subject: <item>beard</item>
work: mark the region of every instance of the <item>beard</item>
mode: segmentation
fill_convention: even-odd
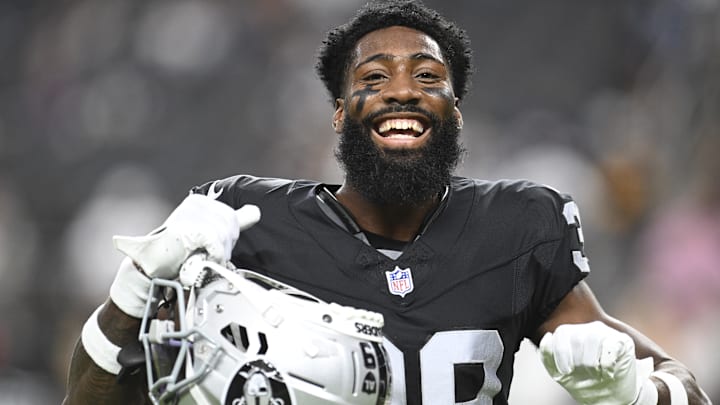
[[[387,108],[372,114],[361,122],[353,119],[345,115],[343,129],[335,155],[345,172],[345,181],[369,201],[383,205],[417,206],[439,195],[450,182],[452,174],[465,150],[459,142],[460,127],[457,117],[453,114],[444,120],[433,114],[411,105]],[[430,119],[432,132],[427,143],[420,148],[406,149],[383,149],[373,142],[370,128],[372,120],[380,115],[392,112],[414,112],[423,114]]]

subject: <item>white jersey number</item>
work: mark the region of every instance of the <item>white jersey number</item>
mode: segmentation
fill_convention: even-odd
[[[484,381],[476,398],[460,403],[464,405],[491,405],[494,397],[501,389],[501,383],[496,374],[502,360],[504,349],[503,343],[498,332],[494,330],[463,330],[459,331],[444,331],[435,333],[419,352],[423,404],[455,404],[455,365],[468,364],[482,365],[484,373]],[[392,405],[406,405],[405,370],[403,353],[391,342],[386,337],[383,343],[389,358],[392,371]]]
[[[568,201],[563,208],[563,214],[569,226],[575,225],[576,227],[577,237],[580,245],[584,246],[584,238],[580,221],[579,209],[574,201]],[[584,255],[582,250],[572,250],[574,265],[583,272],[587,273],[590,271],[589,262],[586,256]]]

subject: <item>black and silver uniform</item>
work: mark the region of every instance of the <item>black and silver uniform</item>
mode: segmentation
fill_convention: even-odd
[[[505,181],[493,182],[454,177],[439,207],[429,218],[417,238],[406,245],[395,259],[371,246],[352,222],[327,190],[338,188],[311,181],[236,176],[194,188],[192,192],[207,194],[235,208],[252,203],[261,208],[262,218],[258,224],[241,234],[231,258],[237,267],[253,270],[297,287],[327,301],[380,312],[385,318],[384,337],[392,372],[393,404],[506,404],[513,372],[514,355],[523,339],[535,335],[538,328],[560,301],[590,271],[582,247],[582,236],[577,208],[572,200],[550,188],[525,181]]]

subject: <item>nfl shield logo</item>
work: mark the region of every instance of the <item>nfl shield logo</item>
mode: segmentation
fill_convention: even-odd
[[[393,271],[385,271],[389,290],[392,294],[400,296],[404,298],[407,294],[413,291],[414,287],[412,276],[410,268],[402,269],[401,270],[397,265]]]

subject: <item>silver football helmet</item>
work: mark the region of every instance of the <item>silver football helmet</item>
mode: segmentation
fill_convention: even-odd
[[[197,256],[189,258],[181,270],[179,280],[153,279],[150,293],[151,299],[146,306],[139,337],[144,347],[150,399],[154,404],[295,405],[316,404],[376,405],[389,403],[391,377],[382,343],[383,316],[377,313],[324,302],[302,291],[267,277],[245,270],[230,269]],[[160,307],[176,308],[170,316],[158,316]]]

